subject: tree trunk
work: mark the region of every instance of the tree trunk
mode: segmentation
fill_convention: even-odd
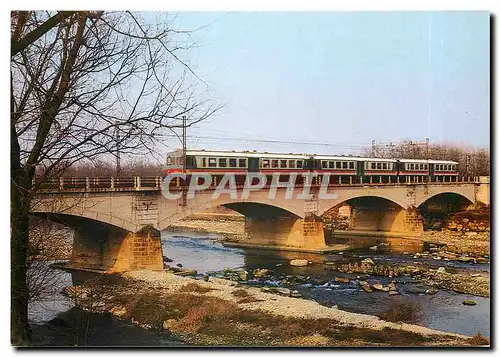
[[[26,275],[27,277],[27,255],[29,231],[29,187],[26,187],[21,170],[16,177],[12,176],[11,187],[11,343],[14,345],[25,345],[29,343],[30,339],[30,330],[28,322],[28,289]]]
[[[28,321],[28,300],[27,267],[27,255],[29,235],[29,214],[31,195],[31,182],[22,166],[20,162],[20,148],[17,139],[14,124],[11,127],[11,238],[11,343],[17,346],[29,344],[31,339],[31,333]]]

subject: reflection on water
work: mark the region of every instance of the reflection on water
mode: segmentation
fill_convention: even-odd
[[[447,262],[421,258],[417,260],[411,256],[393,252],[389,253],[380,253],[362,249],[341,253],[326,255],[296,252],[226,247],[213,239],[217,236],[198,233],[177,233],[163,232],[162,237],[164,255],[174,260],[170,265],[181,263],[185,268],[196,269],[200,273],[223,270],[225,268],[242,268],[250,270],[257,268],[273,269],[273,276],[265,284],[279,286],[283,286],[282,279],[288,275],[298,275],[311,278],[312,284],[287,285],[287,287],[300,291],[304,298],[314,300],[326,306],[338,305],[340,309],[353,312],[377,315],[385,311],[393,304],[411,302],[419,307],[419,324],[435,329],[468,335],[472,335],[480,331],[484,336],[489,336],[490,313],[490,299],[440,290],[434,295],[423,294],[428,287],[410,283],[397,285],[402,295],[390,296],[385,293],[364,293],[355,282],[357,274],[341,274],[352,279],[348,284],[334,282],[334,278],[337,273],[325,270],[323,262],[327,260],[334,261],[346,261],[370,256],[377,262],[386,262],[406,264],[421,264],[452,267],[464,271],[471,269],[489,271],[489,265],[465,263],[456,261]],[[288,264],[291,259],[306,259],[314,263],[305,267],[293,267]],[[461,301],[472,298],[478,304],[475,306],[464,306]],[[377,280],[385,284],[389,282],[388,278],[371,277],[372,282]],[[261,285],[264,283],[255,281],[248,284]]]
[[[205,273],[209,271],[215,271],[222,270],[227,267],[243,266],[245,257],[243,250],[233,248],[225,247],[220,243],[213,240],[218,236],[212,235],[194,233],[190,235],[191,239],[186,239],[178,235],[180,233],[162,232],[162,238],[163,254],[174,261],[167,264],[174,266],[177,264],[181,264],[185,267],[196,270],[200,273]]]
[[[33,277],[30,279],[40,281],[40,288],[43,288],[43,292],[38,300],[29,303],[28,310],[28,318],[30,322],[42,322],[51,320],[60,313],[68,310],[74,306],[73,301],[61,294],[61,290],[66,286],[72,285],[72,278],[71,274],[65,271],[50,268],[49,265],[54,262],[46,262],[35,262],[31,268],[27,275]]]

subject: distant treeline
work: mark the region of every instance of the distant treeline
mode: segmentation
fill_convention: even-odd
[[[375,146],[375,150],[367,147],[364,151],[364,155],[382,158],[430,159],[437,160],[447,160],[459,162],[458,168],[460,175],[469,176],[490,176],[490,153],[488,149],[484,149],[447,144],[429,144],[427,149],[426,144],[417,144],[407,141],[393,145]]]
[[[117,171],[116,164],[108,161],[97,161],[95,162],[89,162],[82,164],[76,164],[64,170],[64,174],[61,176],[68,177],[95,177],[102,176],[113,177],[117,176]],[[123,163],[120,167],[119,176],[160,176],[165,168],[162,164],[150,162],[146,160],[138,160],[136,161]]]

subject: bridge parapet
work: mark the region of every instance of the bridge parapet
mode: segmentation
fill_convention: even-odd
[[[62,177],[49,180],[41,184],[40,193],[77,192],[105,192],[128,191],[162,191],[163,179],[161,176],[129,176],[127,177]],[[489,184],[489,176],[481,176],[477,177],[469,176],[453,177],[445,178],[434,177],[429,180],[425,177],[407,177],[405,181],[395,181],[379,182],[369,181],[353,182],[352,180],[348,182],[336,181],[328,184],[328,187],[375,187],[382,186],[435,185],[454,185],[462,183]],[[308,185],[312,188],[321,188],[321,182]],[[170,188],[171,191],[181,191],[184,187],[179,186]],[[217,187],[214,185],[206,189],[213,190]],[[244,185],[237,185],[236,189],[242,189]],[[295,187],[304,187],[304,184],[296,184]]]

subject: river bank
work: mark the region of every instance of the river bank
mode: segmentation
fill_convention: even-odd
[[[162,272],[138,271],[120,275],[106,276],[88,281],[82,285],[66,289],[66,293],[83,309],[96,313],[110,313],[119,318],[130,321],[148,330],[165,331],[189,344],[244,346],[421,346],[464,346],[474,342],[470,337],[433,330],[422,326],[384,321],[374,316],[353,313],[323,306],[315,302],[266,292],[259,288],[238,285],[235,281],[211,277],[206,282],[176,275],[171,271]]]

